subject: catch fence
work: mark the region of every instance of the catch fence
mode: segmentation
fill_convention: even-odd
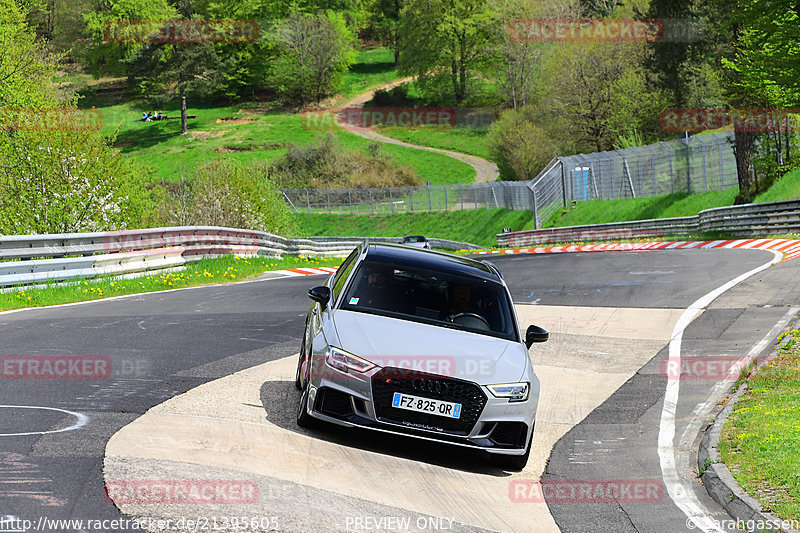
[[[537,228],[543,227],[558,211],[578,202],[597,199],[635,198],[685,192],[696,193],[727,189],[738,185],[736,165],[733,150],[733,132],[686,137],[654,144],[611,151],[574,155],[554,158],[535,179],[525,182],[500,182],[473,184],[426,185],[413,187],[346,189],[283,189],[284,198],[296,212],[363,215],[445,211],[484,208],[498,208],[533,211]]]

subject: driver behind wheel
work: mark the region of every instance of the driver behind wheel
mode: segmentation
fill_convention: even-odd
[[[443,313],[443,319],[450,321],[456,316],[465,313],[471,313],[480,314],[480,310],[473,302],[471,296],[471,289],[468,285],[462,284],[451,284],[448,289],[448,305]]]

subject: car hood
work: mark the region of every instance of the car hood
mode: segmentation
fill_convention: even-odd
[[[379,365],[448,376],[485,384],[513,382],[519,381],[525,373],[528,364],[528,352],[521,343],[479,334],[371,314],[337,309],[333,317],[337,338],[334,342],[344,350]]]

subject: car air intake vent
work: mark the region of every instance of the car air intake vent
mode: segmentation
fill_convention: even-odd
[[[372,377],[372,388],[376,414],[379,420],[418,429],[441,432],[458,435],[468,435],[479,418],[488,398],[476,383],[436,375],[390,367],[385,367]],[[426,398],[461,404],[461,414],[459,418],[453,418],[426,413],[419,413],[403,409],[392,407],[393,396],[395,392]]]
[[[489,438],[493,442],[499,447],[520,448],[524,448],[525,444],[525,439],[527,435],[527,425],[521,422],[499,422],[496,425]]]
[[[319,389],[316,401],[317,410],[327,415],[339,418],[345,418],[353,414],[352,404],[349,395],[334,389],[324,387]]]

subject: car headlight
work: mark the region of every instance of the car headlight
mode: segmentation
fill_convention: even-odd
[[[519,402],[528,400],[530,385],[527,381],[521,383],[511,383],[488,385],[487,387],[494,396],[498,398],[508,398],[510,402]]]
[[[356,372],[363,373],[368,371],[378,366],[369,361],[334,347],[329,347],[326,353],[325,361],[330,366],[335,369],[346,373],[352,370]]]

